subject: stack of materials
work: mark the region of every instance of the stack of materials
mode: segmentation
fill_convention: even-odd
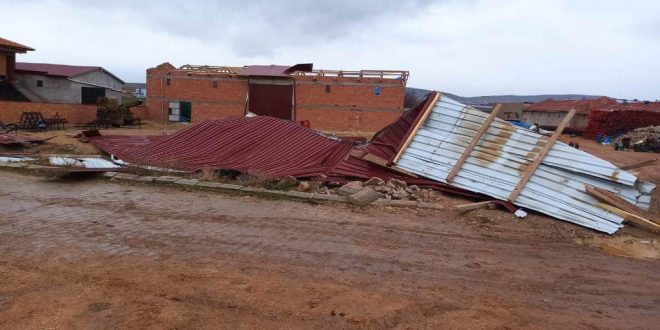
[[[604,136],[615,136],[637,128],[644,127],[651,125],[660,125],[660,111],[628,110],[595,110],[590,113],[588,125],[583,132],[583,136],[587,138],[594,139],[599,135]]]
[[[633,144],[639,143],[650,138],[660,141],[660,126],[651,126],[645,127],[635,129],[625,134],[618,136],[614,141],[615,143],[622,140],[627,138],[630,139],[630,143]]]
[[[381,154],[393,167],[460,188],[485,194],[500,200],[507,200],[519,206],[539,211],[554,217],[608,233],[615,233],[622,225],[624,217],[600,206],[600,202],[586,192],[589,187],[599,188],[614,194],[644,211],[649,208],[654,184],[640,181],[632,174],[620,169],[606,161],[537,133],[511,124],[434,92],[417,113],[408,115],[414,120],[406,129],[405,140],[392,139],[383,144],[396,151],[396,155]]]

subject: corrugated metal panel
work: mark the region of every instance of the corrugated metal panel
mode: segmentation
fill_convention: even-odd
[[[39,138],[35,138],[18,135],[0,133],[0,144],[6,145],[24,143],[28,143],[32,142],[39,143],[44,142],[44,139]]]
[[[428,108],[438,92],[432,92],[425,100],[416,107],[405,113],[394,122],[377,133],[366,148],[369,153],[391,162],[394,158],[408,136],[411,132],[411,128],[420,120],[424,109]]]
[[[264,116],[250,118],[231,118],[205,121],[168,136],[157,138],[153,143],[133,137],[93,137],[91,142],[104,150],[130,163],[189,171],[204,169],[229,169],[266,177],[274,177],[290,175],[298,177],[314,177],[326,172],[348,156],[352,148],[351,143],[331,139],[295,123]]]
[[[586,193],[586,184],[612,191],[641,208],[648,209],[654,184],[640,183],[636,177],[599,158],[557,141],[515,201],[517,205],[542,212],[557,218],[609,233],[615,232],[621,225],[623,218],[597,207],[597,201]],[[486,194],[495,198],[506,200],[527,168],[545,144],[548,138],[534,132],[510,124],[497,118],[477,145],[451,185],[457,187]],[[442,96],[418,131],[398,162],[398,166],[413,173],[443,182],[452,168],[488,115],[444,96]]]

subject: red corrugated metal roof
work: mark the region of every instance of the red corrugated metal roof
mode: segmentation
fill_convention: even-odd
[[[57,64],[39,63],[16,62],[16,72],[21,73],[36,73],[49,76],[70,78],[94,71],[102,71],[108,74],[123,83],[121,79],[103,68],[98,66],[81,66]]]
[[[91,137],[92,144],[124,160],[132,163],[188,171],[194,171],[206,168],[235,170],[264,177],[277,177],[289,175],[297,177],[314,177],[326,172],[346,157],[353,147],[351,143],[331,139],[295,123],[264,116],[252,118],[229,118],[202,122],[168,136],[162,137],[153,142],[140,141],[133,137]]]
[[[391,162],[394,158],[405,140],[411,132],[411,128],[420,120],[424,110],[428,107],[437,94],[437,92],[432,92],[427,98],[416,107],[405,113],[396,121],[379,131],[372,139],[366,149],[369,153]]]
[[[44,139],[39,138],[35,138],[18,135],[0,133],[0,144],[6,145],[23,143],[34,142],[44,142]]]
[[[7,39],[1,38],[0,39],[0,48],[5,48],[7,49],[14,50],[17,52],[24,53],[27,51],[34,51],[34,49],[30,47],[23,45]]]
[[[36,72],[51,76],[67,77],[71,77],[76,76],[101,69],[101,67],[89,66],[80,66],[66,65],[56,64],[38,63],[34,63],[16,62],[16,71],[25,71]]]

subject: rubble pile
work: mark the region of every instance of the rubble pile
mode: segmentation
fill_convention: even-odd
[[[366,181],[351,181],[337,188],[330,188],[326,186],[320,181],[300,181],[297,185],[297,190],[303,192],[310,192],[324,194],[336,194],[349,197],[367,188],[379,194],[380,198],[384,198],[390,200],[404,200],[426,202],[432,202],[442,199],[441,193],[429,188],[421,188],[416,185],[409,185],[404,181],[393,178],[385,181],[377,177],[373,177]]]
[[[614,142],[622,141],[628,137],[633,144],[644,140],[650,138],[660,139],[660,126],[650,126],[648,127],[638,128],[619,136],[614,139]]]
[[[631,148],[636,151],[645,152],[660,152],[660,126],[648,126],[650,127],[639,128],[617,137],[613,141],[616,148]]]

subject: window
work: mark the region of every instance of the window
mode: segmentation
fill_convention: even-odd
[[[381,94],[381,88],[380,86],[376,86],[375,88],[374,86],[374,95],[378,95],[377,96]]]
[[[43,81],[41,80],[37,80],[37,87],[43,87]]]
[[[326,93],[330,93],[331,91],[331,87],[330,85],[326,85],[325,87],[325,91]]]
[[[105,89],[103,88],[87,87],[82,87],[81,90],[81,103],[84,104],[98,104],[99,98],[107,96],[105,94]]]
[[[214,79],[213,84],[213,88],[218,88],[218,81],[215,81]]]
[[[168,78],[166,80],[166,85],[169,86],[170,86],[171,82],[171,80],[172,79]]]

